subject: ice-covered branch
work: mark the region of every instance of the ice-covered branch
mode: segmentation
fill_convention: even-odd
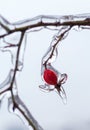
[[[5,37],[1,39],[1,42],[0,47],[1,51],[5,52],[8,51],[10,52],[11,56],[12,66],[13,64],[12,68],[11,68],[9,73],[5,80],[0,84],[0,99],[1,99],[0,101],[2,101],[3,97],[7,95],[7,93],[9,93],[8,96],[9,96],[8,99],[9,110],[13,112],[21,118],[22,116],[22,120],[25,120],[25,123],[28,124],[29,128],[30,126],[35,130],[43,130],[42,128],[34,118],[29,111],[25,105],[21,100],[18,94],[17,86],[16,82],[16,78],[17,72],[22,70],[23,66],[24,54],[26,41],[25,38],[26,40],[25,36],[26,38],[25,30],[21,31],[18,35],[18,31],[17,34],[14,34],[14,39],[13,37],[12,39],[13,35],[8,36],[10,37]],[[10,107],[11,105],[12,107],[12,108]],[[16,112],[17,111],[19,112]]]
[[[70,26],[65,26],[67,27],[62,27],[58,32],[56,35],[55,34],[51,42],[50,46],[48,50],[45,54],[42,59],[42,64],[45,68],[47,66],[45,65],[52,63],[56,58],[58,53],[57,48],[58,45],[60,41],[64,39],[64,37],[65,39],[68,33],[71,28]]]
[[[58,44],[67,37],[68,32],[74,27],[78,27],[77,30],[80,28],[85,29],[90,29],[90,14],[84,14],[80,15],[76,15],[56,16],[49,16],[41,15],[34,18],[21,21],[15,23],[11,23],[4,18],[4,17],[0,15],[0,50],[3,52],[10,52],[11,56],[11,60],[12,66],[10,69],[9,73],[6,78],[0,85],[0,104],[4,96],[6,96],[8,92],[8,101],[9,109],[10,111],[15,113],[16,114],[25,121],[25,123],[32,127],[35,130],[43,130],[43,129],[33,117],[28,109],[20,98],[18,93],[17,80],[16,81],[17,72],[18,72],[22,71],[23,67],[24,58],[24,54],[26,45],[26,42],[27,32],[38,31],[44,28],[46,28],[52,30],[57,30],[57,34],[55,35],[54,35],[53,39],[52,39],[49,47],[48,50],[43,57],[41,63],[41,75],[45,84],[39,87],[47,91],[51,91],[56,90],[59,95],[60,95],[62,99],[66,98],[66,95],[64,90],[62,86],[66,81],[67,79],[67,74],[65,73],[62,74],[58,71],[52,65],[53,61],[56,59],[58,52]]]
[[[19,94],[15,95],[14,94],[14,100],[11,99],[13,99],[11,96],[8,100],[9,104],[8,103],[9,110],[10,112],[14,112],[17,116],[21,118],[21,119],[25,124],[26,125],[27,125],[29,129],[30,127],[30,125],[33,129],[34,130],[44,130],[42,128],[34,118],[23,102],[18,95]]]
[[[1,30],[0,28],[0,37],[3,37],[10,34],[14,32],[25,30],[35,31],[38,30],[42,29],[43,27],[46,28],[51,29],[55,29],[53,30],[58,29],[56,30],[60,29],[60,26],[76,26],[81,27],[79,26],[84,27],[90,27],[90,14],[83,14],[81,15],[73,15],[57,16],[48,16],[42,15],[35,17],[34,18],[21,21],[14,23],[10,23],[4,18],[0,15],[0,24],[1,28],[5,29],[4,31],[3,29],[3,34],[2,32],[1,34],[2,30],[1,32],[2,29]]]

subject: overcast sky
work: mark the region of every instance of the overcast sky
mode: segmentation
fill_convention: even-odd
[[[38,86],[43,83],[41,79],[40,72],[40,67],[41,59],[48,48],[49,45],[55,32],[49,30],[43,29],[42,31],[36,32],[28,33],[27,41],[27,45],[25,55],[24,68],[20,75],[18,79],[18,86],[19,94],[21,98],[27,106],[32,114],[44,129],[47,130],[90,130],[90,103],[89,105],[90,99],[90,62],[89,58],[90,54],[90,34],[89,30],[71,31],[69,35],[62,43],[58,50],[59,54],[57,59],[54,63],[55,68],[63,73],[64,72],[68,73],[68,78],[67,83],[63,86],[66,92],[67,96],[67,103],[65,106],[62,102],[59,96],[54,92],[48,93],[44,93],[39,90]],[[4,16],[8,21],[13,22],[30,18],[43,14],[46,15],[64,15],[75,14],[90,13],[90,0],[43,0],[0,0],[0,14]],[[7,106],[7,102],[5,99],[0,111],[0,130],[29,130],[23,124],[19,118],[12,114],[8,113]],[[8,72],[11,67],[6,63],[10,62],[10,54],[0,53],[1,66],[0,73],[0,79],[4,79]]]

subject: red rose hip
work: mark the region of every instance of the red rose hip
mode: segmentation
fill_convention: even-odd
[[[53,70],[47,69],[44,71],[43,79],[44,77],[45,82],[49,84],[50,85],[56,85],[57,83],[57,75]]]

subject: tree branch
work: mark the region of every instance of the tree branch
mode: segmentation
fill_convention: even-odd
[[[0,15],[0,23],[3,28],[4,26],[4,29],[8,32],[3,34],[4,35],[0,35],[0,39],[1,38],[5,36],[18,31],[22,31],[29,30],[33,29],[33,32],[35,28],[35,32],[37,30],[41,30],[39,29],[43,27],[45,28],[54,27],[55,27],[54,30],[55,28],[58,29],[58,27],[63,26],[90,26],[90,14],[83,14],[81,15],[74,15],[58,16],[47,16],[41,15],[34,18],[22,21],[21,21],[14,23],[10,23],[4,18]],[[39,26],[40,28],[38,28]]]
[[[43,72],[45,68],[50,67],[59,75],[59,78],[62,75],[66,75],[60,73],[50,65],[56,59],[57,55],[57,46],[60,41],[66,38],[68,32],[75,26],[76,26],[79,28],[86,29],[90,29],[90,14],[83,14],[81,15],[75,15],[57,16],[49,16],[41,15],[34,18],[21,21],[15,23],[11,23],[7,21],[4,17],[0,15],[0,37],[1,41],[0,46],[1,51],[9,51],[14,62],[13,61],[14,66],[15,67],[11,68],[9,73],[5,80],[0,85],[0,97],[1,101],[3,96],[4,97],[7,92],[10,92],[9,99],[8,97],[8,102],[9,106],[13,105],[12,106],[11,110],[15,113],[21,118],[21,114],[30,126],[35,130],[43,130],[43,129],[34,118],[31,114],[27,107],[25,105],[21,100],[18,94],[17,86],[16,82],[16,78],[17,72],[21,71],[23,69],[19,69],[20,64],[22,66],[23,66],[23,62],[24,58],[23,59],[25,48],[26,42],[25,38],[26,32],[30,31],[30,32],[34,31],[38,31],[44,28],[46,28],[52,30],[57,30],[58,32],[54,37],[47,52],[45,54],[42,59],[41,68],[41,75],[43,75]],[[10,40],[10,44],[5,37],[7,36],[11,37],[13,34],[17,34],[18,37],[17,40],[19,42],[15,43],[9,39]],[[64,84],[66,81],[66,77],[63,76],[59,81],[65,81]],[[46,90],[53,90],[52,88],[48,89],[43,86]],[[15,53],[14,55],[13,49],[15,49]],[[17,111],[18,109],[19,113],[15,111]],[[21,32],[20,33],[20,34],[17,33]]]

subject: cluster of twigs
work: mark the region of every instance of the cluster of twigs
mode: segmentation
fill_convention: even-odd
[[[48,52],[43,56],[42,61],[42,66],[45,67],[48,65],[46,64],[50,64],[54,61],[51,62],[51,60],[57,51],[57,46],[60,41],[66,38],[68,32],[75,27],[81,28],[84,29],[90,29],[90,14],[85,14],[81,15],[77,15],[59,16],[43,16],[45,15],[38,16],[34,18],[18,22],[14,23],[11,23],[5,19],[5,18],[0,15],[0,50],[6,52],[4,51],[9,51],[11,54],[11,61],[13,65],[12,69],[11,67],[9,73],[5,80],[0,85],[0,100],[2,100],[5,95],[9,92],[10,92],[10,96],[8,98],[8,102],[9,106],[12,106],[12,110],[14,113],[17,109],[19,112],[33,129],[36,130],[43,130],[43,129],[34,118],[28,109],[20,98],[18,92],[16,78],[17,72],[19,72],[21,71],[23,67],[23,63],[25,48],[26,44],[25,40],[26,34],[27,32],[38,31],[44,28],[46,28],[52,30],[57,30],[58,33],[55,36],[50,45]],[[14,43],[9,39],[14,36],[13,35],[18,37],[17,39],[17,43]],[[15,48],[15,54],[13,54],[13,48]],[[18,115],[20,116],[19,113]],[[8,39],[10,40],[7,40]]]

